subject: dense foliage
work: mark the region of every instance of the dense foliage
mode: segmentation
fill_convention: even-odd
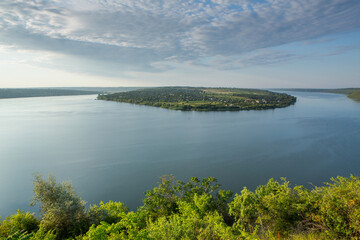
[[[62,238],[71,235],[75,235],[79,234],[87,229],[89,224],[89,220],[87,212],[85,210],[85,202],[80,197],[76,195],[71,184],[66,182],[61,184],[56,183],[55,176],[50,176],[46,181],[39,175],[35,177],[34,184],[34,196],[32,205],[39,203],[42,216],[41,225],[46,230],[55,230],[58,236]]]
[[[198,111],[233,111],[259,109],[270,109],[288,106],[295,103],[296,99],[295,97],[282,93],[278,93],[262,90],[247,89],[225,88],[206,88],[184,87],[161,87],[157,88],[151,88],[119,93],[103,95],[99,95],[97,99],[122,102],[159,107],[177,110],[189,111],[193,110]]]
[[[93,240],[120,239],[299,239],[360,239],[360,179],[354,176],[334,178],[323,186],[312,189],[307,189],[301,186],[291,187],[289,182],[284,179],[280,181],[270,179],[267,184],[257,187],[255,191],[251,191],[245,188],[238,194],[233,195],[231,191],[222,190],[214,177],[201,179],[193,177],[187,182],[177,180],[172,176],[165,176],[160,178],[159,185],[145,194],[144,203],[137,211],[130,211],[120,202],[110,202],[92,206],[87,211],[84,201],[74,193],[73,187],[68,183],[57,183],[52,175],[46,181],[40,176],[36,176],[34,183],[34,202],[40,204],[41,214],[40,219],[29,213],[18,210],[17,213],[4,219],[0,225],[0,239],[30,239],[35,240],[42,239],[53,240],[60,239]]]

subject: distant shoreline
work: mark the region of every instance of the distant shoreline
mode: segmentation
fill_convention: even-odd
[[[100,87],[65,87],[63,88],[59,87],[54,88],[0,88],[0,99],[22,98],[39,97],[63,96],[89,95],[94,95],[104,93],[122,92],[127,91],[138,89],[138,87],[115,87],[111,88],[105,87],[104,88]]]
[[[40,97],[61,96],[87,95],[98,94],[98,92],[88,91],[71,90],[49,89],[0,89],[0,99],[22,98]]]
[[[294,88],[284,88],[282,89],[273,89],[276,90],[288,91],[305,92],[313,92],[328,93],[341,94],[345,94],[347,97],[356,101],[360,101],[360,88],[348,88],[330,89],[320,89]]]

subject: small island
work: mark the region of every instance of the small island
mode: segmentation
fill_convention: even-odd
[[[295,103],[297,98],[284,93],[277,93],[265,90],[232,88],[212,88],[190,87],[158,87],[156,88],[146,88],[133,91],[108,94],[99,94],[97,99],[101,100],[122,102],[143,105],[158,107],[176,110],[189,111],[230,111],[253,110],[262,110],[286,107]]]

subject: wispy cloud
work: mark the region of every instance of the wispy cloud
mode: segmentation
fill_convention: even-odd
[[[105,65],[110,64],[113,70],[126,69],[145,71],[160,71],[168,69],[170,65],[178,62],[214,66],[221,69],[231,69],[260,64],[266,64],[293,60],[302,57],[289,53],[266,51],[264,49],[301,41],[310,42],[316,38],[353,30],[360,27],[360,1],[346,0],[270,0],[266,1],[234,0],[200,0],[196,1],[168,0],[139,1],[121,0],[80,0],[76,1],[64,0],[6,0],[0,2],[0,44],[11,45],[21,49],[36,50],[59,53],[69,56],[74,56],[85,61],[93,61]]]

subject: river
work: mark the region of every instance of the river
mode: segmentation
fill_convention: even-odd
[[[294,185],[320,185],[334,176],[360,175],[360,103],[351,100],[343,95],[335,94],[300,92],[287,92],[298,99],[295,105],[283,109],[233,112],[184,112],[145,106],[95,100],[96,95],[78,96],[5,99],[0,100],[0,216],[6,216],[18,209],[38,211],[28,205],[31,200],[34,174],[40,173],[44,176],[53,173],[59,181],[70,180],[80,196],[90,204],[111,200],[123,202],[133,210],[140,205],[145,191],[153,188],[158,181],[158,176],[172,174],[185,181],[192,176],[215,176],[223,188],[238,192],[245,186],[252,189],[261,184],[265,184],[269,178],[285,177]]]

